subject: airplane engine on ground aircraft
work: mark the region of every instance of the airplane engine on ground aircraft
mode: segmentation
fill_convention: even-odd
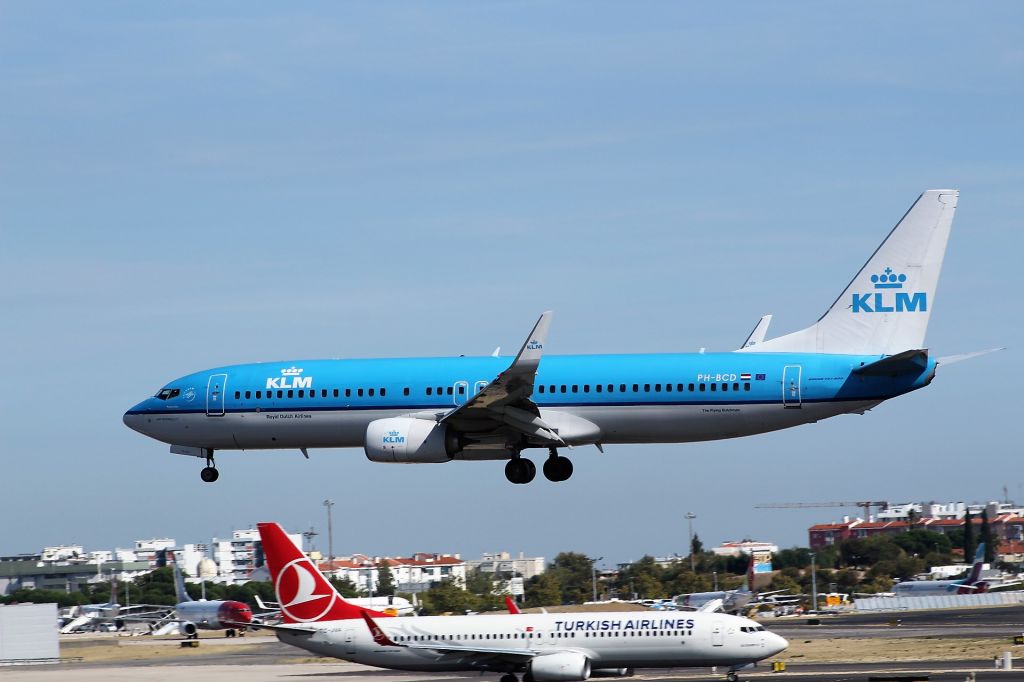
[[[181,633],[189,637],[194,637],[197,633],[197,627],[194,623],[185,621],[181,623],[179,627]]]
[[[606,677],[631,677],[635,674],[635,670],[632,668],[599,668],[591,670],[591,678]]]
[[[536,682],[580,682],[589,679],[591,673],[589,660],[584,654],[576,652],[561,652],[553,654],[538,656],[531,660],[529,668],[530,673]]]
[[[373,462],[388,463],[441,463],[450,461],[460,449],[457,435],[445,425],[426,420],[402,417],[374,420],[367,426],[364,447],[367,458]]]

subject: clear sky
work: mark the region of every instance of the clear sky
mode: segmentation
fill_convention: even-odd
[[[840,3],[259,3],[247,2],[0,3],[0,349],[6,361],[0,398],[0,555],[74,542],[99,550],[158,535],[195,543],[265,519],[326,532],[324,498],[335,499],[335,552],[509,551],[548,556],[569,549],[616,561],[686,552],[686,511],[706,543],[745,538],[804,544],[809,523],[839,518],[845,510],[761,511],[757,502],[877,499],[971,501],[1023,496],[1021,467],[1021,217],[1024,212],[1024,6],[1017,3],[892,2]],[[515,350],[542,309],[555,310],[548,353],[733,350],[763,313],[773,313],[775,335],[806,326],[822,313],[922,189],[953,186],[963,190],[927,340],[937,356],[1005,345],[1011,350],[942,370],[933,386],[868,413],[747,439],[699,444],[578,448],[571,482],[510,486],[498,462],[392,467],[368,463],[361,450],[225,452],[217,457],[222,479],[212,486],[199,481],[200,464],[123,427],[122,412],[176,376],[227,363],[300,358],[475,354]]]

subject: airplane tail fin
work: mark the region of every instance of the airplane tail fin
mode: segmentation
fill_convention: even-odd
[[[979,543],[974,558],[971,569],[965,581],[965,585],[972,585],[979,581],[984,562],[985,552],[985,543]]]
[[[320,571],[301,551],[277,523],[259,523],[258,526],[268,567],[281,610],[282,620],[284,624],[306,623],[322,621],[360,619],[365,613],[375,617],[391,617],[387,614],[356,606],[346,601]]]
[[[178,603],[193,601],[187,592],[184,579],[176,558],[173,562],[173,571],[175,583],[175,588],[176,598]]]
[[[958,197],[958,189],[926,190],[898,223],[824,315],[811,327],[744,348],[739,352],[791,352],[870,355],[892,355],[904,351],[924,348],[925,336]]]
[[[754,592],[755,562],[755,556],[753,552],[751,552],[747,570],[746,583],[740,591],[750,592]]]

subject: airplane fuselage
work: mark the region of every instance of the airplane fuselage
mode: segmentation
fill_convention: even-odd
[[[378,619],[377,624],[398,646],[378,645],[360,619],[309,624],[318,630],[314,633],[276,630],[280,641],[323,655],[383,668],[421,671],[510,670],[509,663],[468,651],[464,658],[451,651],[459,647],[536,652],[536,657],[568,651],[583,653],[593,669],[661,667],[740,666],[777,654],[787,646],[786,641],[750,620],[728,615],[691,613],[652,615],[640,614],[541,614],[464,616]],[[432,643],[446,648],[444,653],[430,649]]]
[[[675,443],[739,437],[786,428],[850,412],[864,412],[880,402],[927,385],[934,374],[934,360],[918,373],[889,377],[852,374],[855,368],[878,360],[880,356],[773,353],[712,353],[694,354],[547,356],[539,368],[532,397],[544,419],[562,426],[559,433],[570,443]],[[227,366],[187,375],[166,385],[159,394],[140,403],[124,414],[127,426],[172,445],[214,449],[362,447],[370,421],[399,416],[438,417],[462,404],[509,365],[507,357],[433,358],[291,361]]]

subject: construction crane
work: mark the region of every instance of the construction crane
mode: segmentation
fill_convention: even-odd
[[[868,520],[872,508],[884,509],[889,507],[889,503],[885,501],[828,501],[826,502],[798,502],[776,503],[767,503],[755,505],[755,508],[762,509],[784,509],[807,508],[842,507],[861,507],[864,511],[864,518]]]

